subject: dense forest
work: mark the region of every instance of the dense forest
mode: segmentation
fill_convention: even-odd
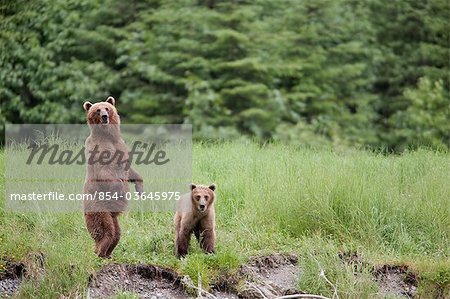
[[[277,140],[306,146],[353,146],[388,150],[398,152],[419,146],[450,148],[449,49],[450,9],[448,0],[211,0],[148,0],[144,1],[94,0],[11,0],[0,3],[0,117],[3,123],[80,123],[84,121],[82,103],[86,100],[100,101],[111,95],[117,98],[123,123],[193,123],[195,138],[227,139],[245,136],[263,141]]]

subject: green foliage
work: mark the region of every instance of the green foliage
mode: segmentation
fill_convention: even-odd
[[[401,142],[395,142],[398,144],[423,145],[438,148],[444,148],[450,144],[450,102],[444,89],[442,80],[433,83],[427,78],[422,78],[419,82],[417,89],[407,89],[403,95],[408,102],[408,108],[404,111],[398,112],[393,118],[394,124],[399,130],[398,138],[402,138]]]
[[[421,278],[422,283],[421,294],[429,296],[435,298],[443,297],[444,298],[450,294],[450,261],[445,262],[436,262],[428,265],[428,270],[423,271]]]
[[[288,0],[226,1],[160,0],[123,2],[116,0],[53,1],[33,0],[27,1],[2,2],[0,9],[0,117],[3,122],[18,123],[83,122],[82,102],[87,99],[100,100],[111,94],[117,98],[123,121],[130,123],[193,123],[195,138],[234,138],[243,135],[263,141],[278,140],[312,146],[366,146],[399,151],[420,144],[439,148],[449,146],[448,125],[441,126],[449,90],[448,0],[404,1],[375,0],[361,1],[350,0],[292,1]],[[432,86],[439,83],[440,93],[440,103],[420,104],[411,98],[424,97],[428,87],[420,85],[419,80],[424,76]],[[437,120],[416,120],[424,113]],[[411,94],[417,88],[416,96]]]

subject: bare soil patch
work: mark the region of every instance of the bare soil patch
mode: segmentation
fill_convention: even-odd
[[[376,279],[380,286],[380,294],[387,296],[402,296],[408,298],[412,298],[417,292],[418,279],[418,275],[412,271],[405,265],[384,265],[374,270],[374,275]]]
[[[14,262],[7,258],[2,258],[5,265],[5,269],[0,273],[0,298],[6,298],[14,296],[19,290],[23,275],[25,274],[25,266],[20,263]]]
[[[285,295],[302,293],[296,287],[300,271],[297,265],[298,259],[296,255],[292,254],[288,255],[276,253],[271,255],[251,258],[248,264],[241,266],[237,274],[233,276],[225,276],[220,278],[212,288],[233,294],[241,298],[274,298]]]
[[[352,266],[355,274],[361,273],[364,269],[368,269],[373,275],[380,288],[379,295],[386,296],[393,296],[411,298],[417,293],[418,279],[418,275],[406,265],[391,265],[387,264],[379,266],[374,266],[367,263],[363,257],[356,252],[349,252],[345,253],[340,253],[339,256],[343,263]]]
[[[101,269],[101,270],[91,277],[88,290],[90,298],[107,298],[124,291],[135,294],[141,298],[172,298],[176,299],[187,298],[182,286],[181,281],[177,274],[172,270],[150,265],[135,265],[109,264]]]

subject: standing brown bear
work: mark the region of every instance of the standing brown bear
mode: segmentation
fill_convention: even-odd
[[[92,195],[92,200],[84,199],[84,215],[87,228],[96,245],[95,251],[98,256],[104,258],[110,258],[112,252],[120,240],[121,234],[118,217],[126,208],[127,204],[126,195],[129,191],[128,182],[134,182],[137,192],[143,193],[143,179],[137,172],[130,168],[128,149],[120,134],[120,120],[113,97],[108,97],[106,101],[93,104],[87,101],[83,105],[91,132],[85,143],[85,155],[87,159],[87,171],[83,193]]]
[[[188,252],[189,245],[192,232],[194,233],[203,250],[208,253],[214,253],[215,233],[215,214],[214,207],[215,193],[216,185],[212,184],[208,186],[198,185],[191,184],[191,191],[190,196],[183,196],[178,204],[176,213],[174,218],[175,230],[175,239],[176,253],[177,257],[184,257]]]

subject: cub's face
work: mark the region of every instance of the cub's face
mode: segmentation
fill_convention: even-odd
[[[85,102],[82,106],[86,112],[88,124],[100,125],[117,124],[120,122],[119,117],[117,111],[115,107],[115,100],[113,97],[109,97],[105,102],[99,102],[93,104],[89,102]]]
[[[191,198],[194,206],[197,211],[203,212],[207,211],[214,201],[215,197],[215,191],[216,187],[214,183],[208,186],[198,185],[191,184]]]

